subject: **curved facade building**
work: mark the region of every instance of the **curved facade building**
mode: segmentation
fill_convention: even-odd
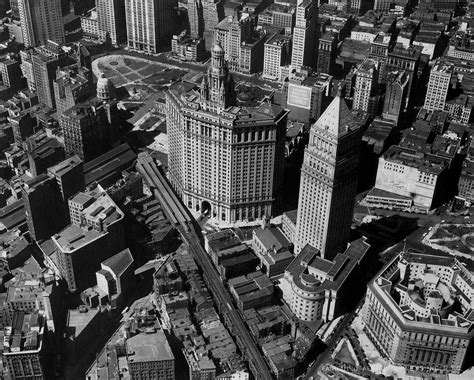
[[[370,247],[363,238],[350,243],[346,251],[337,255],[332,262],[320,256],[320,251],[308,244],[286,269],[285,276],[291,287],[290,294],[283,295],[296,317],[302,321],[311,322],[318,320],[329,321],[340,315],[344,308],[344,302],[350,294],[351,286],[359,271],[359,265]]]
[[[387,356],[395,365],[401,365],[415,371],[426,371],[436,373],[458,373],[462,371],[467,349],[474,335],[474,266],[472,262],[444,255],[409,252],[402,252],[390,262],[384,268],[369,285],[363,310],[363,316],[367,332],[383,355]]]

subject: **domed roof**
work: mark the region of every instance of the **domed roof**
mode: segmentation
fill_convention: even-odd
[[[112,84],[108,78],[106,78],[104,73],[102,73],[101,72],[100,77],[97,82],[97,87],[98,91],[100,89],[108,90],[111,86]]]
[[[218,43],[217,42],[214,46],[212,51],[215,53],[224,53],[224,51],[220,44]]]
[[[97,93],[99,98],[104,97],[110,97],[114,87],[111,81],[107,78],[106,78],[104,73],[101,73],[100,77],[97,82],[97,88],[96,86]]]

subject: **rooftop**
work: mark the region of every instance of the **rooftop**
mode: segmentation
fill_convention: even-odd
[[[289,43],[291,40],[291,36],[279,33],[275,33],[265,42],[265,46],[269,45],[278,46],[282,46],[285,44]]]
[[[110,268],[114,274],[118,277],[124,273],[126,269],[130,267],[133,263],[133,258],[129,249],[127,248],[106,260],[102,262],[102,265]]]
[[[288,240],[283,233],[280,228],[276,227],[270,227],[265,229],[259,228],[254,231],[254,238],[257,238],[264,245],[267,250],[273,249],[277,252],[283,249],[290,247],[291,243]]]
[[[82,164],[82,160],[76,155],[70,157],[56,165],[48,168],[48,172],[54,175],[55,176],[60,176],[67,172],[71,169],[81,164]]]
[[[103,183],[101,182],[115,181],[120,175],[123,170],[133,165],[136,160],[137,156],[131,149],[127,142],[110,150],[106,153],[84,164],[85,185],[87,186],[94,182]]]
[[[126,343],[127,344],[128,360],[138,363],[170,360],[174,360],[174,356],[169,345],[163,330],[159,329],[152,333],[141,333],[129,338]]]
[[[451,332],[461,334],[472,334],[471,328],[473,323],[472,317],[472,289],[474,285],[474,270],[473,265],[467,265],[465,260],[435,251],[424,253],[411,250],[401,252],[385,265],[369,286],[390,313],[405,324],[422,328],[435,330],[439,333],[439,329],[450,329]],[[459,308],[452,308],[455,299],[459,300]],[[422,292],[427,283],[430,291],[426,293]],[[393,293],[398,293],[399,297],[393,298]],[[462,290],[459,283],[465,283]]]
[[[346,133],[356,127],[354,123],[354,119],[344,99],[337,95],[323,113],[313,125],[311,128],[327,130],[334,135],[339,136]]]
[[[287,268],[286,271],[292,278],[295,285],[304,290],[311,292],[321,292],[327,289],[338,290],[349,275],[360,262],[370,248],[369,244],[362,238],[351,242],[345,253],[339,253],[333,261],[326,260],[320,256],[318,250],[309,245],[305,246],[302,251],[292,262]]]
[[[420,152],[412,149],[399,146],[391,146],[385,153],[383,156],[385,160],[406,166],[418,168],[419,170],[438,175],[449,166],[450,162],[449,158],[438,156],[438,155]]]
[[[78,337],[82,332],[95,317],[100,313],[99,309],[86,309],[80,308],[82,309],[72,309],[68,310],[67,324],[67,328],[72,336]]]
[[[78,193],[69,201],[72,202],[82,204],[84,208],[81,212],[81,225],[72,224],[67,227],[52,237],[57,246],[64,252],[72,252],[79,249],[107,233],[107,228],[117,222],[124,218],[124,214],[116,205],[110,197],[104,192],[100,191],[100,187],[87,193]]]

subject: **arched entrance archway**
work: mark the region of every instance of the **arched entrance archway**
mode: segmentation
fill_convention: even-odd
[[[203,201],[201,205],[201,209],[202,213],[207,215],[210,216],[211,214],[211,204],[209,202],[205,201]]]

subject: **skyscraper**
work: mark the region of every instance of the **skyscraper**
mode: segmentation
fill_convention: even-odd
[[[241,45],[251,34],[253,30],[252,21],[248,13],[244,13],[236,12],[233,16],[225,17],[214,29],[214,43],[219,44],[225,50],[225,58],[231,71],[238,71],[239,69],[241,60],[240,55]]]
[[[412,91],[416,84],[418,77],[418,71],[421,54],[421,50],[419,46],[410,46],[406,49],[401,43],[397,43],[392,50],[388,52],[388,56],[384,71],[386,73],[394,71],[406,71],[409,77],[408,90],[408,96],[407,103],[410,103],[410,98]]]
[[[374,60],[366,58],[357,68],[356,73],[356,82],[354,88],[353,109],[363,111],[375,115],[377,106],[377,100],[374,96],[377,85],[378,69],[378,63]]]
[[[386,67],[388,60],[388,56],[390,48],[390,44],[391,34],[379,33],[374,40],[370,43],[369,52],[367,57],[372,59],[378,62],[378,83],[382,84],[386,83]]]
[[[113,45],[117,45],[126,41],[126,26],[125,5],[124,0],[96,0],[96,7],[98,23],[99,40],[106,41],[107,35]]]
[[[93,189],[78,193],[69,199],[69,212],[72,223],[52,237],[57,253],[57,263],[59,271],[67,283],[70,292],[81,291],[92,285],[95,279],[95,271],[100,270],[100,263],[122,250],[125,246],[123,224],[124,214],[120,209],[100,186]]]
[[[64,136],[65,151],[67,156],[71,156],[75,154],[81,158],[85,163],[101,154],[107,145],[106,133],[105,118],[103,105],[98,102],[88,102],[79,104],[71,108],[62,114],[60,118],[60,123]]]
[[[390,10],[391,1],[389,0],[375,0],[374,3],[374,11],[383,12],[389,12]]]
[[[170,142],[169,167],[169,180],[188,207],[200,212],[208,212],[211,217],[224,221],[234,222],[239,220],[256,219],[275,214],[281,189],[284,158],[284,143],[287,111],[276,105],[264,103],[255,107],[235,107],[234,82],[225,62],[223,49],[217,44],[212,51],[212,64],[203,80],[199,91],[191,84],[183,82],[171,87],[166,93],[167,121]]]
[[[65,65],[66,55],[57,44],[50,42],[46,46],[42,46],[35,48],[31,56],[33,71],[33,75],[39,102],[51,108],[55,108],[55,101],[53,81],[56,79],[56,69]]]
[[[131,49],[151,54],[158,53],[158,45],[164,37],[170,35],[173,31],[176,14],[175,10],[176,0],[125,0],[126,23],[128,46]]]
[[[22,198],[24,198],[26,217],[28,229],[33,239],[38,240],[48,239],[55,233],[67,225],[67,219],[62,218],[62,212],[58,212],[59,208],[60,200],[55,179],[43,173],[39,176],[25,182],[22,186]]]
[[[317,62],[317,71],[322,73],[331,74],[335,66],[337,51],[336,52],[338,37],[332,32],[326,32],[319,40],[319,44]]]
[[[431,70],[430,75],[424,106],[428,111],[439,110],[444,111],[449,87],[453,73],[453,65],[446,63],[439,59],[437,61]]]
[[[296,10],[296,19],[295,26],[293,30],[293,45],[291,63],[294,68],[300,68],[304,66],[312,67],[315,62],[316,27],[318,14],[317,3],[312,0],[300,0]],[[314,44],[314,47],[309,45]]]
[[[85,188],[84,177],[83,162],[78,156],[74,155],[58,164],[48,168],[48,175],[56,180],[58,192],[62,201],[63,201],[66,206],[69,198]]]
[[[62,114],[68,109],[74,106],[91,95],[93,91],[92,82],[89,71],[78,68],[74,65],[73,67],[69,67],[64,70],[58,68],[56,74],[56,78],[53,82],[54,93],[55,97],[56,107],[58,115]]]
[[[276,32],[269,37],[264,46],[264,53],[263,78],[273,80],[280,79],[281,75],[281,67],[288,64],[291,56],[291,36],[286,35],[278,32]]]
[[[224,10],[223,1],[219,0],[205,0],[202,2],[203,10],[204,32],[212,32],[215,26],[223,19],[225,15]]]
[[[203,5],[201,0],[189,0],[188,3],[188,9],[189,29],[189,33],[191,37],[196,38],[201,38],[203,35],[204,28],[203,9]]]
[[[44,44],[49,40],[57,43],[61,45],[65,43],[65,39],[60,0],[19,0],[18,5],[21,25],[24,43],[26,47],[34,46]]]
[[[301,171],[301,177],[296,230],[295,252],[299,253],[308,244],[321,251],[323,257],[330,260],[337,254],[339,250],[343,250],[349,236],[357,184],[360,141],[360,127],[355,123],[350,111],[344,100],[338,94],[316,122],[311,126],[309,143],[305,151],[303,165]]]
[[[383,108],[383,118],[391,120],[397,123],[401,114],[406,109],[408,96],[409,76],[405,71],[393,72],[387,74],[387,84],[385,98]]]

